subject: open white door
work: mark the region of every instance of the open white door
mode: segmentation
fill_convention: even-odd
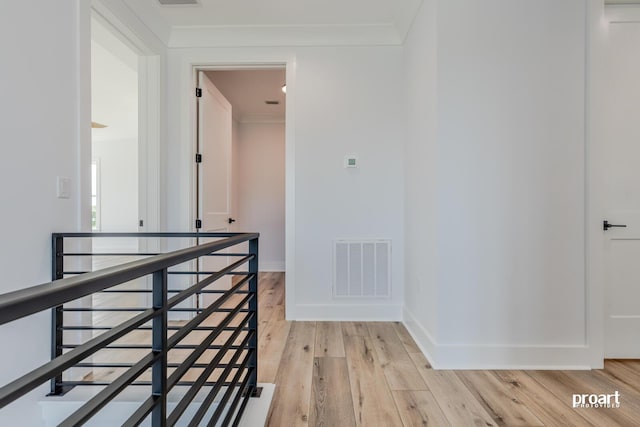
[[[199,100],[199,153],[203,156],[200,164],[199,179],[200,218],[202,222],[202,232],[220,232],[229,230],[229,218],[231,218],[231,177],[232,107],[228,101],[205,74],[202,70],[199,74],[199,84],[202,94]]]
[[[198,120],[199,144],[198,150],[202,157],[199,165],[198,182],[199,217],[202,222],[201,232],[225,232],[230,230],[230,218],[232,218],[231,190],[232,140],[232,106],[211,81],[204,72],[200,71],[198,75],[198,81],[201,94],[199,101],[199,116]],[[200,266],[201,271],[218,271],[228,264],[228,257],[205,257]],[[215,288],[222,289],[230,287],[231,280],[228,276],[214,283]],[[204,297],[203,305],[207,305],[212,299]],[[211,239],[201,239],[201,243],[213,240]]]
[[[605,358],[640,358],[640,136],[640,42],[640,24],[611,25],[610,29],[607,88],[607,130],[605,167],[606,185],[606,219],[610,224],[627,226],[609,228],[606,232],[606,291]]]

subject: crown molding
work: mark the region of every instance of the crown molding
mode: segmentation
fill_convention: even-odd
[[[402,45],[402,38],[394,24],[377,24],[375,25],[320,25],[288,26],[176,26],[172,27],[169,43],[169,48],[220,47],[253,47],[304,46],[360,46],[383,45]]]
[[[130,5],[121,0],[91,0],[91,5],[94,12],[94,17],[108,23],[113,26],[140,50],[143,55],[158,54],[164,51],[169,41],[170,31],[170,27],[157,18],[143,20],[138,11],[131,8]]]

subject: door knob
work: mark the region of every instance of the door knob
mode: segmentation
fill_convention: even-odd
[[[606,220],[604,220],[603,223],[603,227],[604,231],[606,231],[610,228],[616,227],[619,228],[625,228],[628,226],[626,225],[621,225],[611,224]]]
[[[232,218],[228,218],[228,223],[231,224],[235,222],[236,222],[236,220]]]

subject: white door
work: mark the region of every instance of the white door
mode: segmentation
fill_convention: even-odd
[[[606,220],[615,225],[626,225],[625,228],[617,227],[604,231],[606,238],[606,291],[605,358],[640,358],[640,24],[610,24],[607,69],[607,93],[606,116],[607,130],[605,163],[606,195]]]
[[[201,232],[223,232],[230,231],[229,220],[232,216],[231,207],[231,200],[232,108],[230,104],[204,72],[200,71],[198,77],[199,87],[203,93],[199,100],[199,154],[203,155],[199,168],[198,179],[199,217],[202,222]],[[228,257],[205,257],[201,262],[200,267],[201,271],[217,271],[224,267],[228,264]],[[223,289],[228,289],[231,282],[228,276],[214,283],[210,288]],[[204,307],[215,299],[215,295],[205,295],[201,302]],[[205,243],[217,239],[208,239],[204,238],[199,241]]]
[[[231,178],[232,108],[229,102],[210,80],[204,72],[199,72],[199,85],[202,91],[202,96],[199,100],[199,151],[202,156],[199,173],[200,191],[200,218],[202,222],[202,231],[210,232],[219,231],[228,231],[231,214]]]

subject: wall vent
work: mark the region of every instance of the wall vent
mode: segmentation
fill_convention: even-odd
[[[196,0],[158,0],[161,5],[198,5],[200,1]]]
[[[364,241],[342,240],[335,240],[334,244],[333,297],[368,297],[389,298],[391,294],[391,240],[368,240]]]

